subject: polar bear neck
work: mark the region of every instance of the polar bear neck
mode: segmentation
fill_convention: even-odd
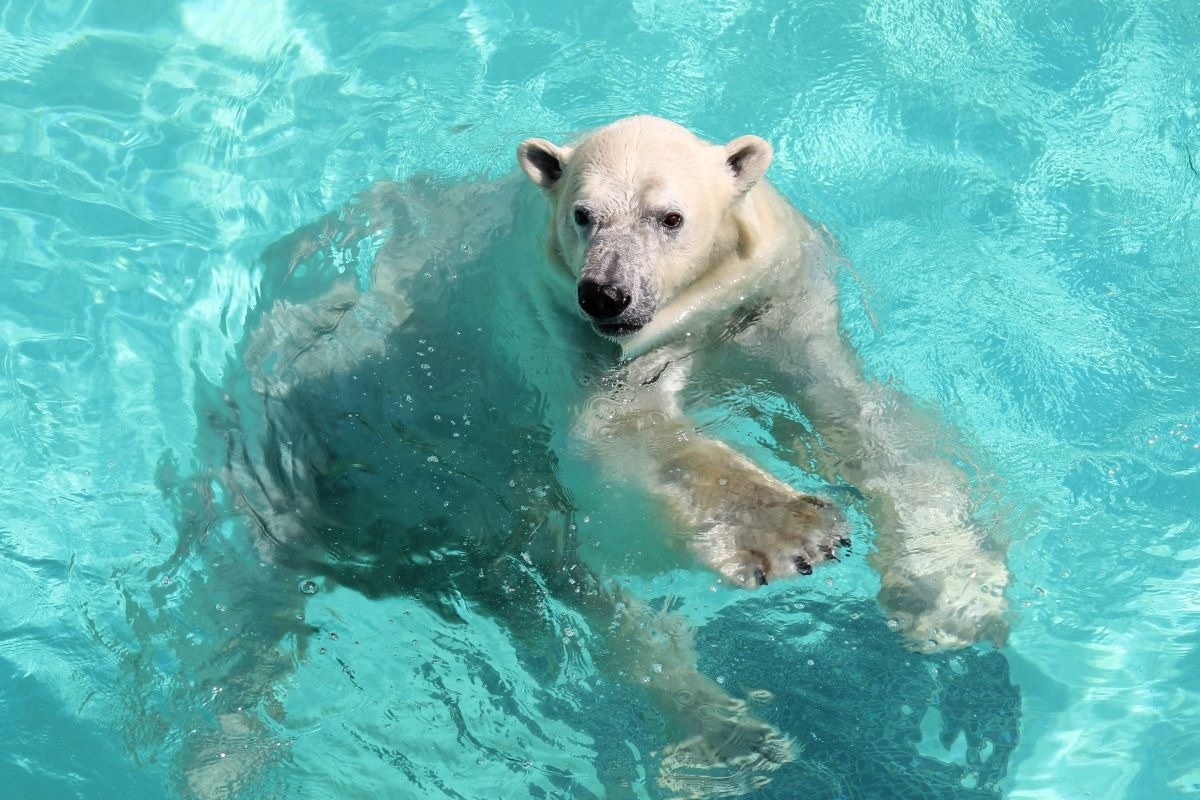
[[[716,326],[722,326],[737,308],[758,303],[772,292],[775,276],[782,272],[788,258],[800,259],[802,250],[800,239],[806,238],[807,228],[799,214],[764,180],[744,198],[745,208],[738,223],[748,229],[739,231],[742,240],[734,253],[712,266],[656,313],[652,321],[636,334],[621,342],[622,360],[631,360],[664,344],[690,336],[701,336]]]

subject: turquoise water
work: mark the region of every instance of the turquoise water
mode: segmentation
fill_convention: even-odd
[[[623,553],[624,531],[643,511],[611,508],[586,491],[573,498],[583,547],[657,608],[670,601],[693,625],[703,667],[804,747],[756,796],[854,798],[1174,798],[1200,794],[1200,253],[1200,20],[1191,2],[645,2],[577,8],[548,3],[60,2],[0,4],[0,463],[5,491],[0,498],[0,786],[13,798],[187,797],[199,767],[225,759],[228,797],[662,797],[655,754],[670,733],[643,696],[594,667],[603,640],[568,608],[531,593],[529,626],[506,625],[476,603],[454,552],[426,553],[427,587],[397,594],[343,558],[342,587],[314,568],[262,566],[220,480],[233,406],[249,396],[244,352],[272,302],[307,302],[331,286],[365,281],[371,252],[328,248],[291,274],[275,243],[379,181],[430,175],[423,255],[431,266],[425,308],[482,321],[489,309],[468,278],[474,265],[519,267],[538,257],[536,201],[510,180],[515,143],[535,134],[556,140],[626,113],[656,112],[718,141],[753,131],[776,145],[772,180],[840,242],[845,327],[872,375],[892,382],[957,428],[992,477],[982,505],[1011,540],[1013,631],[1006,647],[921,657],[903,652],[875,604],[876,579],[859,554],[806,580],[738,593],[644,545]],[[403,339],[418,408],[490,426],[477,454],[520,440],[521,490],[541,491],[554,477],[542,457],[544,411],[499,369],[486,386],[505,401],[489,408],[452,379],[479,341],[440,345]],[[776,409],[763,398],[731,398],[729,429],[771,450]],[[401,388],[374,384],[375,393],[321,385],[362,417]],[[244,701],[256,724],[214,746],[213,730]],[[486,497],[502,496],[510,478],[478,467]],[[449,429],[430,425],[412,435],[437,444]],[[852,507],[863,550],[874,534]],[[446,335],[449,314],[429,314],[428,324]],[[502,338],[504,316],[478,328]],[[351,496],[338,513],[367,513]]]

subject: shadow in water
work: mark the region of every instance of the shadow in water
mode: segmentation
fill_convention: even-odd
[[[930,655],[909,652],[887,627],[877,605],[869,599],[813,600],[801,586],[738,603],[704,626],[698,637],[705,673],[735,677],[743,690],[765,689],[773,696],[763,714],[793,736],[801,748],[796,766],[780,771],[774,781],[756,797],[771,798],[813,797],[851,800],[1000,799],[1000,784],[1020,735],[1020,690],[1011,681],[1008,662],[1001,651],[974,648]]]

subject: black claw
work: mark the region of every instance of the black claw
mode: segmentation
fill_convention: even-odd
[[[801,556],[795,556],[793,562],[797,572],[802,575],[811,575],[813,571],[812,565]]]
[[[837,543],[839,547],[847,548],[851,546],[851,540],[847,537],[843,536],[838,538]]]
[[[760,566],[754,566],[754,576],[759,586],[767,585],[768,583],[765,572]]]
[[[823,546],[819,548],[823,555],[828,559],[841,562],[840,560],[833,551],[831,547]]]

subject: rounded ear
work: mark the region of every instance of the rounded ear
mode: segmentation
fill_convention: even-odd
[[[521,167],[533,182],[544,189],[551,189],[562,176],[567,159],[570,153],[570,148],[561,148],[544,139],[532,138],[524,141],[517,147],[517,160]]]
[[[768,142],[758,136],[746,135],[733,140],[724,147],[726,168],[733,178],[737,193],[742,194],[748,191],[763,177],[773,158],[773,148]]]

